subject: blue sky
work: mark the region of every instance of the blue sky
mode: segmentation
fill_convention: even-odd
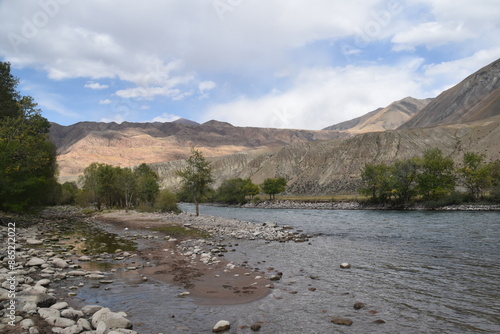
[[[0,0],[0,59],[12,63],[12,71],[21,81],[19,88],[22,94],[33,96],[47,119],[66,126],[80,121],[129,122],[171,121],[181,117],[202,123],[214,119],[242,126],[319,129],[359,116],[407,96],[419,98],[433,97],[500,57],[500,8],[498,0],[309,0],[157,0],[141,1],[119,0],[56,0],[18,1]]]

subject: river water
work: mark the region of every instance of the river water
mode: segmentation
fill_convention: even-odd
[[[227,253],[226,258],[239,264],[247,260],[249,265],[265,271],[269,266],[283,272],[283,278],[266,298],[249,304],[228,306],[200,306],[188,298],[178,298],[179,288],[156,282],[140,283],[122,274],[110,290],[103,294],[83,289],[79,296],[89,303],[95,302],[113,309],[126,311],[139,333],[210,333],[213,325],[222,318],[232,323],[230,333],[253,333],[250,329],[238,329],[242,326],[262,322],[260,333],[492,333],[500,333],[500,212],[363,211],[323,210],[282,210],[229,208],[202,206],[201,214],[241,219],[258,223],[275,222],[281,225],[289,225],[308,234],[317,235],[305,243],[252,241],[239,241],[236,252]],[[341,326],[329,322],[333,315],[353,320],[352,326]],[[359,311],[352,307],[358,301],[367,305]],[[351,263],[352,269],[339,269],[342,262]],[[192,212],[194,207],[186,205],[181,209]],[[374,324],[375,320],[384,320],[383,324]]]

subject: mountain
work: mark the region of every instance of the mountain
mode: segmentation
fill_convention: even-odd
[[[494,161],[500,159],[500,111],[498,97],[499,62],[498,60],[470,76],[460,83],[439,95],[425,106],[404,124],[395,130],[377,131],[353,134],[367,128],[376,129],[377,120],[396,110],[393,114],[398,115],[401,111],[393,107],[410,101],[403,99],[383,109],[378,109],[360,118],[333,127],[336,131],[352,135],[329,140],[304,142],[264,151],[250,151],[211,159],[217,186],[225,179],[236,177],[250,177],[255,183],[261,183],[265,178],[282,176],[288,180],[288,192],[294,194],[323,194],[352,193],[356,192],[361,182],[360,172],[366,162],[392,164],[399,160],[422,155],[428,148],[438,148],[458,164],[462,161],[464,152],[472,152],[486,155],[486,161]],[[173,171],[183,166],[184,161],[162,163],[153,165],[164,178],[165,186],[174,187],[179,183]]]
[[[420,100],[411,97],[407,97],[403,99],[392,103],[388,106],[384,108],[379,108],[360,117],[334,125],[328,127],[323,130],[329,130],[342,131],[353,134],[380,131],[392,130],[397,128],[405,123],[415,114],[425,107],[432,99],[424,99]]]
[[[137,165],[144,162],[149,163],[172,160],[184,159],[189,156],[191,147],[199,149],[208,157],[220,156],[257,148],[278,147],[300,142],[331,139],[347,135],[333,131],[319,131],[241,127],[237,127],[227,123],[215,121],[211,121],[201,124],[184,120],[178,120],[173,122],[137,123],[124,122],[120,124],[114,123],[82,122],[68,126],[62,126],[55,123],[51,123],[50,134],[51,140],[55,143],[58,155],[59,172],[61,181],[74,179],[83,172],[83,169],[93,162],[105,163],[122,167]]]
[[[256,183],[262,183],[265,178],[282,176],[288,180],[288,192],[294,194],[320,195],[344,193],[355,193],[360,185],[360,172],[366,162],[377,163],[392,163],[396,161],[422,155],[425,150],[438,147],[446,156],[450,156],[457,164],[461,162],[464,152],[484,153],[487,161],[499,159],[500,153],[498,146],[500,139],[500,115],[486,122],[480,121],[463,125],[453,125],[438,127],[365,133],[345,138],[340,138],[323,141],[304,142],[273,149],[250,151],[210,159],[214,171],[215,187],[219,186],[225,179],[239,177],[250,178]],[[176,188],[180,182],[174,172],[185,165],[185,161],[171,161],[152,165],[163,179],[164,186]]]
[[[453,87],[445,91],[438,96],[424,108],[416,114],[407,122],[399,128],[403,129],[428,127],[453,124],[458,124],[472,122],[485,119],[500,114],[500,58],[494,62],[482,68]]]

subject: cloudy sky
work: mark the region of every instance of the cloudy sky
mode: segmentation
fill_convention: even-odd
[[[0,0],[0,60],[11,62],[13,74],[22,80],[19,89],[22,94],[33,96],[48,120],[67,126],[80,121],[131,122],[170,121],[180,117],[202,122],[214,119],[242,126],[320,129],[361,115],[407,96],[419,98],[433,97],[500,57],[500,6],[497,0],[192,0],[18,0]]]

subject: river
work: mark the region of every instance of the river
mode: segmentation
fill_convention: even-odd
[[[239,264],[247,261],[249,265],[264,270],[270,266],[283,272],[283,276],[269,296],[250,304],[227,306],[200,306],[188,298],[177,298],[180,288],[154,282],[145,284],[129,282],[124,275],[106,295],[94,296],[91,290],[84,290],[79,294],[87,303],[98,302],[113,309],[126,310],[139,333],[209,333],[212,326],[221,318],[232,322],[231,333],[251,333],[251,329],[237,329],[241,326],[262,322],[260,333],[451,333],[500,333],[500,212],[374,211],[251,209],[201,206],[201,214],[240,219],[258,223],[275,222],[281,225],[289,225],[308,234],[317,235],[305,243],[252,241],[239,241],[236,252],[227,253],[226,258]],[[329,322],[333,315],[353,320],[352,326],[341,326]],[[352,307],[358,301],[367,305],[359,311]],[[342,269],[338,266],[343,262],[351,263],[352,269]],[[182,210],[193,212],[193,206],[183,205]],[[383,324],[375,324],[375,320],[384,320]]]

